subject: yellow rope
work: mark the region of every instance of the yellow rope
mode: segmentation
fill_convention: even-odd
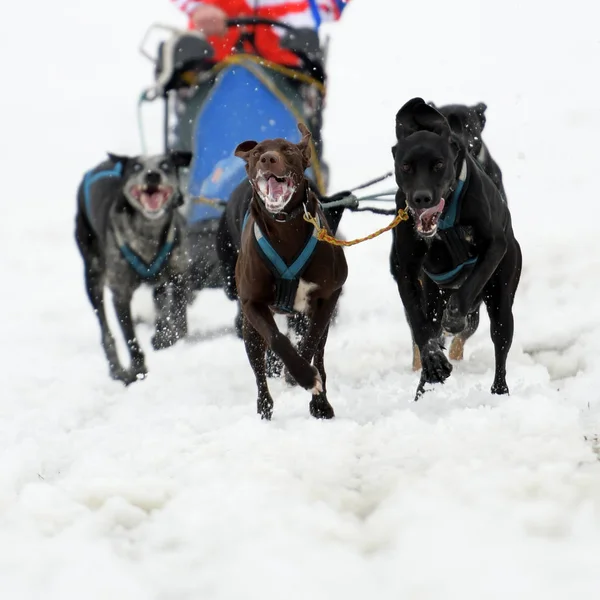
[[[222,201],[213,199],[207,198],[203,196],[197,196],[199,197],[194,197],[190,200],[196,204],[204,204],[212,206],[217,208],[224,209]]]
[[[325,228],[321,227],[314,217],[305,210],[304,220],[312,224],[317,231],[317,239],[336,246],[342,246],[346,247],[355,245],[374,238],[396,227],[400,222],[408,220],[409,216],[407,211],[404,209],[400,209],[392,222],[384,228],[378,230],[367,236],[348,241],[339,239],[329,234]]]

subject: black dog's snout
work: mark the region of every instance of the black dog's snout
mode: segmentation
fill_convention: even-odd
[[[413,203],[420,208],[428,208],[434,205],[432,194],[426,191],[418,191],[413,194]]]
[[[150,170],[146,172],[145,179],[146,184],[150,186],[158,186],[161,182],[161,175],[158,171]]]
[[[268,151],[263,154],[260,159],[260,163],[264,165],[275,165],[281,161],[281,156],[276,152],[272,151]]]

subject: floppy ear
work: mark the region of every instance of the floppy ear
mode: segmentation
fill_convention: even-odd
[[[302,135],[302,139],[296,146],[301,150],[303,161],[304,170],[310,166],[312,153],[310,143],[312,137],[310,132],[308,129],[303,123],[299,122],[298,124],[298,128]]]
[[[395,159],[396,156],[397,144],[396,144],[391,147],[391,152],[394,159]]]
[[[193,153],[186,151],[170,151],[170,159],[176,168],[188,167],[190,165],[193,158]]]
[[[487,108],[486,104],[482,102],[479,102],[474,108],[477,115],[480,121],[482,131],[485,126],[486,120],[485,112]]]
[[[258,144],[255,140],[248,140],[239,144],[236,148],[234,152],[235,156],[239,157],[246,161],[247,161],[250,153]]]
[[[121,164],[123,170],[126,168],[127,162],[132,159],[129,156],[113,154],[114,153],[107,152],[108,157],[111,162],[115,163],[115,165],[120,164]]]

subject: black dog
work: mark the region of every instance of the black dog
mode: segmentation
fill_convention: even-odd
[[[506,203],[495,184],[477,165],[459,136],[453,135],[448,122],[442,114],[419,98],[414,98],[405,104],[396,115],[395,177],[399,188],[396,198],[397,209],[407,208],[411,217],[394,229],[391,256],[391,272],[397,284],[414,340],[420,350],[422,366],[418,397],[425,383],[443,382],[451,373],[452,366],[444,354],[440,338],[444,331],[454,335],[471,328],[481,302],[485,303],[491,322],[491,335],[495,350],[496,365],[492,393],[507,394],[506,361],[513,337],[512,307],[521,272],[521,251],[512,229],[511,217]]]
[[[111,377],[127,385],[146,376],[147,372],[144,357],[135,335],[131,312],[131,301],[134,291],[144,282],[154,287],[154,298],[157,311],[156,330],[152,340],[153,348],[158,349],[169,347],[187,334],[187,321],[186,302],[189,261],[183,229],[183,220],[176,209],[182,202],[177,169],[190,164],[191,153],[179,152],[165,156],[135,157],[108,155],[109,159],[87,173],[78,189],[75,238],[84,262],[85,280],[89,299],[100,323],[102,344],[107,358]],[[120,365],[114,340],[107,322],[103,299],[104,285],[111,290],[116,313],[130,353],[131,368],[127,370]]]
[[[445,105],[437,108],[431,101],[429,105],[439,111],[447,120],[452,131],[459,136],[471,155],[475,157],[485,172],[497,186],[506,201],[506,194],[504,189],[501,169],[492,157],[488,148],[481,137],[486,123],[485,111],[488,109],[485,103],[481,102],[474,106],[458,104]]]

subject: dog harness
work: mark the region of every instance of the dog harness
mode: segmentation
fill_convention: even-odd
[[[301,251],[289,266],[285,262],[272,246],[255,220],[253,230],[253,236],[260,255],[275,277],[276,283],[276,298],[273,306],[277,309],[288,313],[294,311],[294,303],[300,278],[312,258],[318,242],[317,229],[313,228],[313,231]],[[244,217],[242,229],[245,229],[250,214],[249,210]],[[316,218],[320,226],[320,220],[318,214]]]
[[[165,265],[170,256],[176,241],[176,229],[174,221],[171,222],[163,245],[151,263],[147,264],[142,258],[135,253],[127,243],[125,234],[121,231],[115,219],[112,217],[113,229],[117,244],[122,255],[134,271],[143,279],[151,279],[157,276],[157,275]],[[83,187],[85,208],[89,219],[91,214],[91,186],[96,182],[104,178],[121,177],[123,169],[122,164],[118,163],[113,169],[95,172],[91,171],[87,172],[84,177]]]
[[[171,222],[164,243],[150,264],[148,264],[136,253],[131,248],[125,240],[125,236],[118,226],[115,219],[113,219],[113,230],[117,244],[122,255],[128,263],[131,268],[143,279],[152,279],[158,275],[167,262],[175,245],[177,231],[175,225],[174,221]]]
[[[451,258],[454,267],[448,271],[440,273],[434,273],[426,268],[423,269],[426,275],[437,284],[443,286],[451,286],[466,270],[477,262],[478,257],[472,255],[472,245],[467,238],[465,229],[456,223],[460,215],[461,204],[468,185],[468,178],[470,174],[467,168],[467,160],[464,159],[458,180],[447,206],[438,220],[438,227],[437,236],[445,246]]]

